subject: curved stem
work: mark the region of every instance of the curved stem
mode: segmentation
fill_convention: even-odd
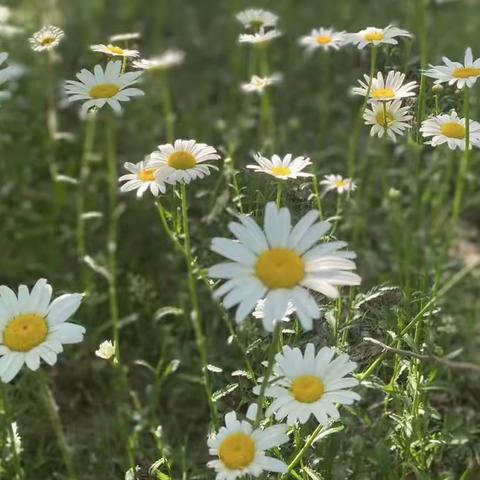
[[[295,468],[305,455],[306,451],[310,448],[313,443],[315,439],[321,431],[323,426],[319,424],[309,437],[302,448],[300,450],[293,459],[288,466],[288,471],[289,473]]]

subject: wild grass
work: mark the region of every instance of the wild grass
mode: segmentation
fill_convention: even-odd
[[[123,479],[127,470],[138,465],[137,478],[197,480],[216,478],[208,467],[207,435],[223,424],[224,414],[232,410],[242,415],[257,398],[251,391],[279,343],[303,347],[309,342],[347,352],[356,363],[361,401],[341,409],[340,420],[322,429],[314,419],[290,431],[290,443],[276,452],[291,468],[285,476],[264,473],[262,478],[331,479],[411,479],[474,480],[480,476],[479,348],[480,232],[479,154],[475,148],[465,153],[426,146],[418,128],[428,116],[455,109],[462,116],[480,121],[480,85],[461,92],[452,87],[432,91],[433,81],[420,73],[430,64],[440,64],[442,55],[461,60],[468,45],[480,55],[478,4],[475,0],[254,1],[172,0],[143,1],[23,0],[7,2],[22,33],[10,38],[0,37],[0,51],[9,52],[9,62],[24,65],[25,73],[7,85],[10,95],[0,105],[0,284],[14,288],[47,277],[56,292],[87,292],[75,321],[88,329],[83,343],[67,347],[54,368],[43,364],[37,373],[24,368],[11,384],[0,384],[0,480],[59,479]],[[295,319],[271,336],[252,315],[240,326],[233,321],[233,313],[211,297],[214,286],[206,270],[220,259],[209,249],[212,237],[231,237],[227,224],[240,212],[261,221],[268,200],[289,207],[295,222],[312,208],[333,223],[332,237],[347,241],[357,256],[357,271],[363,279],[359,287],[343,289],[339,300],[320,299],[324,315],[306,332]],[[146,95],[124,104],[121,116],[113,115],[108,106],[80,120],[77,105],[65,102],[62,83],[81,69],[107,63],[104,57],[89,50],[91,44],[106,43],[110,34],[139,30],[141,39],[132,43],[147,57],[174,46],[187,52],[184,64],[161,74],[145,74],[141,86]],[[148,192],[138,201],[134,194],[120,194],[118,180],[124,162],[138,162],[159,145],[177,138],[193,138],[216,147],[221,154],[220,171],[154,199]],[[395,143],[371,136],[362,119],[363,99],[348,92],[365,73],[395,69],[419,83],[418,96],[409,100],[414,116],[412,129]],[[415,35],[394,46],[304,54],[297,39],[319,25],[354,32],[371,25],[383,27],[393,22]],[[252,151],[309,156],[315,178],[281,182],[246,169]],[[262,51],[236,42],[241,29],[234,14],[251,5],[278,13],[281,36]],[[53,56],[30,51],[28,36],[50,22],[67,33]],[[239,87],[254,74],[282,73],[283,81],[260,96],[244,94]],[[323,193],[319,181],[328,173],[352,177],[359,187],[349,194]],[[116,341],[116,364],[94,356],[99,344],[108,338]]]

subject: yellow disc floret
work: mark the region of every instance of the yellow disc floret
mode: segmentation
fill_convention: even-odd
[[[189,152],[185,151],[178,151],[171,154],[168,159],[168,165],[173,168],[182,170],[186,170],[192,168],[196,165],[196,160],[193,154]]]
[[[326,45],[332,42],[332,37],[323,35],[320,35],[316,36],[315,40],[318,45]]]
[[[153,168],[146,168],[148,169],[140,170],[138,173],[138,177],[141,181],[146,182],[150,182],[155,180],[155,173],[157,169]]]
[[[480,75],[480,68],[468,67],[461,67],[463,68],[458,68],[453,71],[453,77],[458,78],[462,78],[479,77]]]
[[[46,36],[48,37],[44,37],[40,42],[42,46],[48,46],[52,44],[56,39],[57,38],[50,36]]]
[[[460,139],[464,139],[466,136],[466,129],[463,125],[453,122],[449,122],[441,125],[441,133],[447,137],[451,138]]]
[[[291,174],[291,169],[287,167],[283,167],[279,166],[278,167],[274,167],[271,169],[271,173],[275,176],[287,176]]]
[[[40,344],[46,339],[48,332],[48,327],[45,319],[41,316],[34,314],[22,314],[12,319],[8,324],[3,333],[3,342],[6,347],[13,351],[22,352],[26,352]]]
[[[364,39],[369,42],[380,41],[384,40],[384,36],[383,32],[379,31],[373,31],[375,32],[370,32],[364,35]]]
[[[255,443],[251,437],[243,433],[235,433],[224,439],[219,448],[219,457],[227,468],[233,470],[238,470],[249,466],[255,458]]]
[[[325,388],[323,382],[318,378],[314,376],[310,375],[303,375],[296,378],[293,382],[291,388],[291,392],[294,397],[298,402],[305,403],[313,403],[319,400],[323,396],[325,392]]]
[[[114,45],[108,45],[107,48],[108,49],[110,53],[117,55],[123,55],[124,53],[124,49]]]
[[[115,96],[119,91],[120,89],[117,84],[105,83],[103,84],[98,84],[91,88],[89,92],[89,96],[94,99],[100,99],[111,98]]]
[[[395,91],[389,88],[381,88],[373,90],[371,94],[372,98],[379,100],[385,100],[394,99],[396,96]]]
[[[386,114],[382,111],[376,114],[376,121],[380,126],[385,127],[390,127],[394,121],[394,117],[392,113],[388,111],[387,110]]]
[[[283,248],[273,248],[262,253],[258,259],[255,267],[256,275],[269,289],[288,288],[294,288],[305,277],[305,266],[303,261],[297,253],[291,250]]]

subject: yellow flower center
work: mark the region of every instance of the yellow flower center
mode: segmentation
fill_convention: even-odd
[[[3,342],[10,350],[20,352],[26,352],[30,350],[43,342],[47,336],[48,332],[47,323],[43,317],[35,314],[23,314],[14,318],[7,326],[4,331]]]
[[[114,45],[108,45],[108,47],[107,48],[110,53],[118,55],[123,55],[124,53],[124,49]]]
[[[316,39],[316,43],[320,45],[324,45],[328,44],[332,42],[332,37],[328,36],[321,35],[317,35],[315,41]]]
[[[255,443],[251,437],[243,433],[236,433],[227,437],[221,444],[219,450],[219,457],[227,468],[233,470],[243,469],[251,464],[255,457]]]
[[[335,186],[337,189],[342,188],[344,188],[348,186],[348,182],[345,180],[338,180],[336,181],[335,182]]]
[[[185,151],[178,151],[171,154],[168,159],[168,165],[173,168],[178,169],[184,170],[192,168],[196,165],[196,160],[193,154],[189,152]]]
[[[323,382],[318,378],[314,376],[310,375],[304,375],[296,378],[293,382],[291,387],[291,391],[294,397],[298,402],[305,403],[313,403],[320,399],[325,393],[325,388]]]
[[[384,36],[383,32],[379,31],[373,31],[375,32],[370,32],[365,34],[364,37],[365,40],[369,42],[380,41],[384,40]]]
[[[371,94],[372,98],[379,100],[381,99],[385,100],[394,99],[396,96],[395,91],[389,88],[381,88],[373,90]]]
[[[42,46],[47,46],[51,44],[55,41],[55,37],[49,36],[42,38],[41,42],[40,42]]]
[[[274,167],[271,169],[271,173],[275,176],[287,176],[291,174],[291,169],[287,167],[283,167],[279,166],[278,167]]]
[[[138,172],[138,177],[141,181],[146,182],[154,181],[155,179],[155,175],[156,169],[154,168],[147,168]]]
[[[305,267],[304,262],[298,254],[291,250],[283,248],[273,248],[262,253],[258,259],[255,267],[256,275],[269,289],[288,288],[292,288],[298,284],[305,276]]]
[[[383,127],[387,127],[391,126],[394,120],[393,114],[391,112],[387,111],[385,116],[383,110],[376,115],[376,123]]]
[[[99,84],[91,88],[89,92],[89,96],[94,99],[99,99],[110,98],[114,96],[119,92],[120,88],[115,84],[106,83],[104,84]]]
[[[466,135],[466,130],[464,126],[460,124],[453,122],[448,122],[450,123],[446,123],[441,126],[441,133],[447,137],[451,138],[460,139],[464,139]]]
[[[479,77],[480,75],[480,68],[468,67],[461,67],[463,68],[458,68],[453,71],[453,76],[456,78],[460,78]]]

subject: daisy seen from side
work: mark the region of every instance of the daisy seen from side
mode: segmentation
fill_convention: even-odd
[[[452,111],[452,113],[435,116],[423,121],[420,130],[424,138],[430,139],[426,143],[435,147],[446,143],[451,150],[459,149],[466,150],[466,122],[464,118],[460,118],[456,112]],[[469,121],[469,148],[476,147],[480,147],[480,123],[472,120]]]
[[[362,49],[368,45],[375,46],[384,44],[391,45],[397,45],[398,43],[397,37],[412,37],[412,35],[407,31],[391,25],[384,28],[369,27],[356,33],[348,34],[348,42],[354,44],[360,49]]]
[[[131,173],[123,175],[119,178],[119,182],[126,182],[119,188],[123,192],[127,192],[135,190],[137,197],[141,198],[148,189],[153,196],[157,196],[161,193],[165,193],[166,189],[165,178],[160,175],[156,175],[158,170],[164,165],[159,162],[151,160],[149,156],[146,159],[135,164],[128,162],[126,162],[123,167]]]
[[[318,183],[325,187],[325,192],[336,190],[337,193],[341,194],[345,192],[350,192],[355,190],[357,186],[353,180],[349,178],[344,178],[340,175],[332,174],[330,175],[325,175],[323,179]]]
[[[295,179],[299,177],[311,177],[312,174],[302,171],[308,166],[312,164],[309,158],[301,156],[294,158],[292,154],[288,154],[283,157],[283,159],[278,155],[273,155],[270,160],[258,153],[254,155],[255,164],[247,165],[247,168],[251,169],[257,172],[269,174],[280,180]]]
[[[313,51],[318,49],[327,50],[332,50],[330,49],[338,50],[347,43],[347,35],[345,31],[338,32],[331,28],[324,28],[322,27],[317,29],[313,29],[310,34],[302,37],[299,40],[300,45],[304,46],[307,51]]]
[[[383,72],[378,72],[376,77],[372,77],[371,87],[369,88],[370,79],[368,75],[364,75],[365,81],[359,80],[360,87],[354,87],[351,92],[356,95],[366,96],[368,93],[368,102],[385,102],[415,96],[414,90],[418,87],[417,82],[413,81],[405,83],[405,74],[398,72],[390,71],[384,79]]]
[[[95,52],[101,53],[105,54],[109,56],[134,58],[139,57],[140,54],[138,50],[125,49],[116,45],[112,44],[105,45],[103,44],[99,44],[95,45],[91,45],[90,49]]]
[[[85,114],[92,107],[102,108],[106,103],[117,112],[121,110],[121,102],[129,101],[131,97],[144,95],[143,91],[137,88],[130,87],[138,82],[142,72],[133,72],[121,73],[122,65],[122,61],[117,61],[109,61],[104,70],[100,65],[95,65],[93,73],[86,69],[82,69],[77,75],[78,81],[70,80],[66,82],[66,93],[70,102],[79,101],[84,101],[82,108],[82,113]]]

